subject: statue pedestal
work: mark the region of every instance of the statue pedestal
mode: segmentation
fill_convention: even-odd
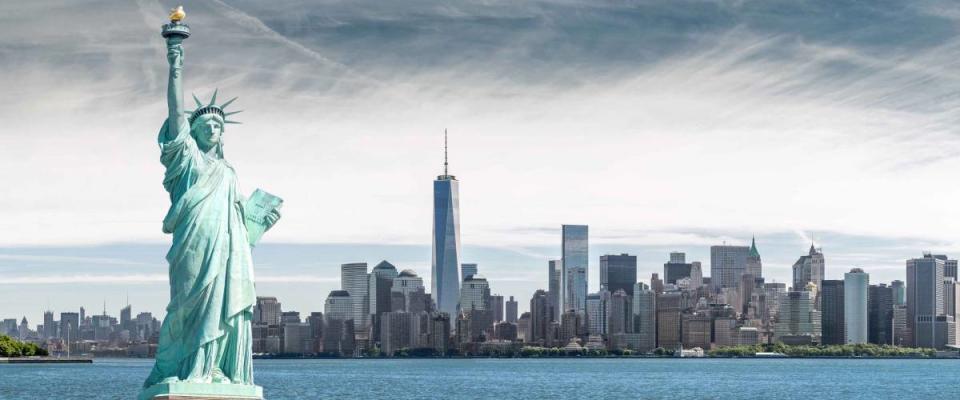
[[[206,383],[174,382],[172,383],[159,383],[143,390],[138,397],[139,400],[263,400],[262,387],[253,385]]]

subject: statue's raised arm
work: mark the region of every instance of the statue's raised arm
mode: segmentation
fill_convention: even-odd
[[[163,35],[166,39],[169,68],[168,89],[167,93],[168,111],[167,129],[165,139],[172,140],[185,122],[182,81],[182,71],[184,54],[182,43],[189,35],[189,28],[179,22],[186,16],[180,6],[170,14],[171,23],[164,27]]]

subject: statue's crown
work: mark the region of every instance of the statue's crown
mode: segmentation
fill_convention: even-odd
[[[215,103],[218,92],[216,88],[209,103],[205,104],[199,100],[194,93],[193,98],[197,104],[197,109],[192,111],[185,111],[185,114],[189,114],[188,122],[191,124],[198,118],[204,115],[211,114],[217,115],[223,120],[225,124],[241,124],[237,121],[226,120],[228,116],[242,112],[242,110],[231,112],[225,112],[226,107],[238,98],[235,97],[220,105]]]

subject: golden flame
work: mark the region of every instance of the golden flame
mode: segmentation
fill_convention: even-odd
[[[173,22],[178,22],[184,19],[186,15],[182,5],[181,5],[176,8],[171,10],[169,17],[172,23]]]

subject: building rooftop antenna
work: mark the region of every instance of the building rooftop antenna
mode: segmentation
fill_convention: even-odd
[[[448,174],[448,147],[447,134],[447,130],[445,127],[444,134],[444,175],[447,176]]]

